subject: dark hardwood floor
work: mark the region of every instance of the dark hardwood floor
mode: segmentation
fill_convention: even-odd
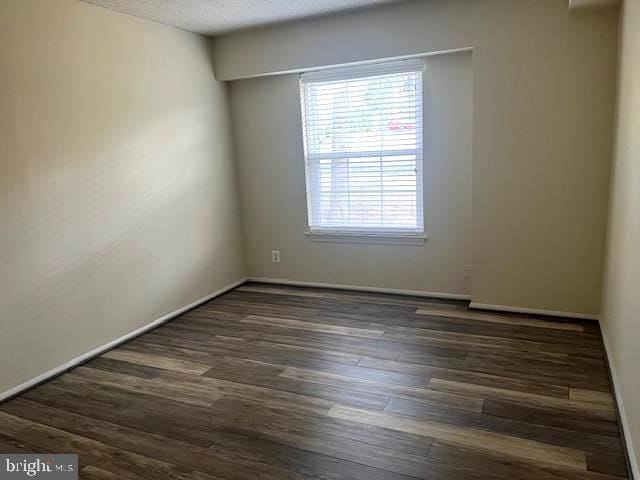
[[[247,284],[0,406],[0,452],[78,453],[84,479],[324,479],[389,480],[430,479],[615,480],[628,475],[597,324],[468,311],[465,303],[366,293]]]

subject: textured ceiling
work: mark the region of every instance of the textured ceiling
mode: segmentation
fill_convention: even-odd
[[[401,1],[402,0],[80,0],[85,2],[177,27],[186,30],[207,35],[215,35],[241,29],[330,13]]]

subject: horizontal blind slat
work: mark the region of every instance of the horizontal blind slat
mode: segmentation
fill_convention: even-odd
[[[341,231],[386,232],[418,234],[423,233],[422,201],[422,62],[414,60],[310,73],[301,75],[301,92],[303,112],[305,161],[310,231],[333,229]]]
[[[422,59],[409,59],[399,61],[375,63],[366,65],[320,70],[305,73],[300,76],[301,82],[306,83],[310,82],[319,83],[330,81],[361,78],[369,78],[384,75],[401,75],[402,73],[422,71],[425,68]]]

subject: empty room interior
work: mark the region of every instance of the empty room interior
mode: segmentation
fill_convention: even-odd
[[[640,0],[0,0],[0,478],[269,480],[640,480]]]

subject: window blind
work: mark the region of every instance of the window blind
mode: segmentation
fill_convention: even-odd
[[[424,233],[422,180],[423,176],[422,141],[422,60],[408,60],[371,65],[311,72],[300,76],[304,137],[308,216],[308,224],[310,232],[325,233],[401,234],[416,235]]]

